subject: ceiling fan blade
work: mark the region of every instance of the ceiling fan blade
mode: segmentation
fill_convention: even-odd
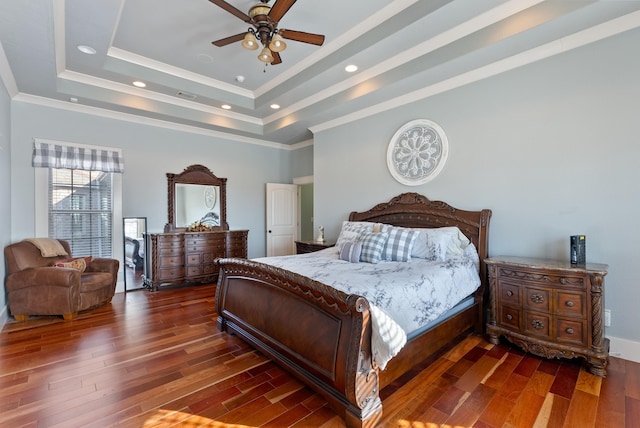
[[[248,15],[223,0],[208,0],[212,3],[216,5],[244,21],[250,23],[251,19]]]
[[[282,60],[280,56],[279,52],[272,52],[272,55],[274,59],[271,63],[271,65],[276,65],[282,63]]]
[[[297,0],[277,0],[273,6],[272,6],[268,15],[273,21],[278,22],[287,12],[296,1]]]
[[[301,42],[306,43],[312,44],[320,46],[324,43],[325,36],[323,35],[315,34],[304,32],[292,30],[281,29],[277,31],[283,38]]]
[[[245,32],[243,33],[242,33],[231,36],[215,41],[211,43],[219,47],[225,46],[239,41],[243,39],[247,33]]]

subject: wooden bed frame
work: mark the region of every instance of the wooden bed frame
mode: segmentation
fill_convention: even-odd
[[[302,381],[324,396],[349,427],[368,427],[376,425],[382,414],[382,405],[379,393],[381,389],[422,361],[446,347],[462,335],[474,331],[482,333],[484,324],[484,296],[487,289],[487,272],[484,260],[488,255],[488,232],[491,210],[463,211],[440,201],[432,201],[418,193],[404,193],[365,212],[352,212],[348,220],[379,222],[398,226],[430,228],[449,226],[458,226],[479,250],[481,286],[475,293],[473,305],[415,337],[388,364],[383,372],[372,362],[371,347],[371,326],[368,300],[361,296],[346,294],[324,284],[286,270],[249,260],[232,258],[219,259],[220,271],[216,296],[219,330],[236,334],[283,366]]]

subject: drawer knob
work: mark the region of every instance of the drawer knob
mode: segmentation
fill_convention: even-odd
[[[571,307],[575,306],[574,305],[574,302],[572,301],[567,301],[566,304],[566,306]]]
[[[506,293],[508,297],[509,295],[509,297],[513,296],[514,293],[510,290],[509,289]]]
[[[566,333],[570,334],[574,334],[574,329],[570,328],[567,328],[566,331]]]
[[[544,298],[541,294],[537,293],[533,293],[530,298],[532,302],[537,303],[542,303],[544,302]]]
[[[513,316],[511,314],[507,314],[506,317],[508,320],[512,320],[513,318]]]
[[[536,329],[540,330],[544,328],[544,324],[541,320],[535,319],[531,321],[532,326]]]

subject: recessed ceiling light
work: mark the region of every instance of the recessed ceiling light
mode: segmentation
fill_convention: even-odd
[[[226,110],[230,110],[231,108],[231,106],[227,104],[223,104],[221,107]]]
[[[243,83],[245,79],[245,76],[241,75],[237,75],[235,78],[236,81],[240,83]]]
[[[78,102],[78,98],[74,97],[70,97],[69,100],[69,101],[73,103],[77,103]]]
[[[354,72],[358,70],[358,67],[355,65],[347,65],[344,70],[350,73]]]
[[[279,109],[280,107],[280,105],[278,104],[272,104],[269,106],[273,109]]]
[[[91,55],[96,54],[96,50],[93,48],[89,46],[85,45],[78,45],[77,48],[80,52]]]
[[[137,87],[142,88],[146,87],[146,83],[145,83],[141,81],[135,81],[134,80],[133,85]]]

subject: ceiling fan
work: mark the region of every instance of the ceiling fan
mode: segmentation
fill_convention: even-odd
[[[216,46],[221,47],[242,40],[242,46],[247,49],[252,50],[258,49],[258,41],[264,46],[258,58],[260,61],[274,65],[282,63],[280,52],[286,48],[286,44],[283,39],[287,39],[320,46],[324,43],[324,35],[315,34],[277,28],[280,20],[297,0],[278,0],[271,6],[267,4],[270,0],[263,0],[251,7],[247,14],[241,11],[223,0],[208,0],[214,4],[253,26],[247,31],[212,42]]]

